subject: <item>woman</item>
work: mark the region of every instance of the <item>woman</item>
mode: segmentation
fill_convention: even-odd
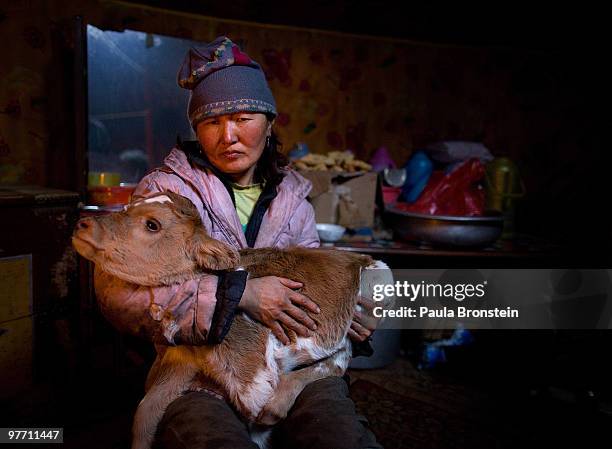
[[[189,50],[178,76],[179,85],[192,91],[187,114],[199,141],[181,143],[164,159],[164,165],[143,178],[133,194],[135,200],[168,189],[189,198],[198,208],[204,225],[211,236],[236,248],[257,247],[319,246],[313,210],[307,199],[311,184],[295,172],[286,168],[286,160],[277,150],[277,140],[271,126],[276,113],[275,102],[261,68],[227,38],[221,37],[204,47]],[[281,342],[290,342],[282,326],[308,337],[317,327],[306,311],[317,314],[317,305],[296,290],[302,285],[289,279],[271,276],[249,280],[244,270],[204,276],[175,286],[148,288],[126,283],[105,273],[95,271],[95,287],[102,313],[119,329],[153,339],[160,355],[168,344],[217,344],[226,334],[237,311],[241,310],[270,328]],[[355,411],[346,382],[338,378],[328,378],[311,384],[300,396],[286,420],[277,426],[275,437],[279,445],[289,444],[293,447],[380,447]],[[245,425],[215,391],[215,386],[194,385],[192,389],[168,407],[158,429],[157,447],[222,448],[256,448]],[[373,331],[360,323],[357,315],[349,333],[356,342],[365,340]]]

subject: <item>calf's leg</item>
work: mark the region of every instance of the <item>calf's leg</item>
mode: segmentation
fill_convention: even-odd
[[[197,368],[192,364],[186,361],[182,364],[174,363],[161,363],[158,370],[156,379],[152,380],[152,384],[137,408],[132,429],[132,444],[131,449],[150,449],[159,423],[168,405],[183,394],[187,389],[197,372]]]
[[[308,384],[320,379],[331,376],[339,376],[343,375],[348,365],[350,358],[350,344],[346,339],[344,345],[332,355],[325,359],[315,363],[307,367],[288,372],[280,375],[278,383],[273,394],[260,413],[256,421],[258,424],[270,426],[285,418],[298,396]]]

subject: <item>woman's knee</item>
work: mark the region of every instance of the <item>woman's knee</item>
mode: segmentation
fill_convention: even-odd
[[[220,448],[225,449],[243,448],[254,449],[258,448],[251,440],[247,428],[225,401],[217,398],[205,392],[190,392],[173,401],[166,410],[158,428],[154,449],[181,449],[185,448],[196,449]]]
[[[368,428],[366,419],[357,413],[354,402],[350,399],[348,384],[345,380],[339,377],[329,377],[309,384],[298,397],[286,420],[280,423],[275,433],[282,446],[297,448],[319,447],[350,448],[380,448],[373,434]]]

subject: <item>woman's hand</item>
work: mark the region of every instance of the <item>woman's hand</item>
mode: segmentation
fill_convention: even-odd
[[[289,344],[290,340],[280,323],[294,331],[300,336],[307,337],[312,336],[311,331],[317,330],[316,324],[300,306],[313,313],[320,313],[319,307],[314,302],[304,295],[293,290],[302,287],[302,283],[293,281],[285,278],[273,276],[267,276],[248,280],[239,305],[248,315],[270,328],[275,336],[284,344]]]
[[[379,321],[379,319],[373,316],[372,312],[375,305],[374,301],[361,296],[358,299],[358,305],[360,305],[362,309],[361,311],[355,311],[351,325],[348,331],[348,336],[354,341],[361,342],[369,338],[376,328]]]

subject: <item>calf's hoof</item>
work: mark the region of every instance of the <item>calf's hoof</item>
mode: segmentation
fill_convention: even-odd
[[[256,420],[256,424],[267,426],[272,426],[276,424],[287,416],[286,410],[283,412],[276,410],[272,407],[265,406],[259,414]]]

